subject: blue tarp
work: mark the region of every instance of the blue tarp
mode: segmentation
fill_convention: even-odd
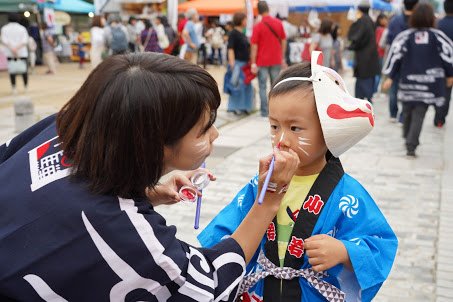
[[[297,6],[289,7],[289,11],[292,12],[306,12],[311,10],[315,10],[319,12],[343,12],[348,11],[351,7],[355,7],[355,5],[330,5],[326,6]],[[375,10],[386,11],[392,11],[393,9],[392,5],[382,0],[372,0],[371,7],[371,8]]]
[[[72,13],[84,13],[95,12],[95,8],[93,4],[80,0],[55,0],[55,2],[53,3],[46,3],[45,5],[46,7],[50,7],[57,11],[62,11]]]

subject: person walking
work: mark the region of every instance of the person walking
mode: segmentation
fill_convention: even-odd
[[[433,8],[429,3],[419,3],[415,7],[409,20],[410,28],[400,33],[395,39],[392,44],[382,72],[390,77],[385,82],[383,88],[387,89],[391,87],[393,81],[398,80],[398,98],[403,104],[403,136],[406,141],[407,156],[415,157],[424,118],[429,105],[441,106],[445,101],[445,95],[446,85],[451,85],[453,78],[453,43],[442,31],[434,29],[435,19]]]
[[[162,49],[159,45],[159,43],[157,33],[154,29],[151,23],[148,19],[144,19],[145,28],[142,32],[140,37],[144,52],[155,52],[162,53]]]
[[[24,84],[24,90],[27,91],[28,87],[28,50],[27,46],[29,42],[29,36],[26,28],[19,23],[19,15],[11,12],[8,16],[8,23],[1,28],[1,41],[5,47],[5,53],[8,63],[8,69],[12,90],[12,94],[17,94],[16,83],[16,75],[20,74],[22,76]]]
[[[168,226],[156,209],[160,204],[169,206],[182,200],[179,192],[195,188],[190,179],[197,172],[204,172],[212,181],[216,178],[207,170],[198,168],[208,157],[219,134],[214,124],[221,99],[217,83],[211,75],[200,67],[168,55],[149,53],[136,53],[109,57],[93,70],[81,87],[58,114],[49,116],[7,143],[0,146],[0,301],[233,301],[245,271],[286,194],[266,194],[261,205],[253,206],[236,232],[212,248],[199,248],[177,239],[175,226]],[[294,150],[274,150],[275,164],[270,182],[280,187],[289,183],[300,161]],[[263,187],[265,175],[269,173],[271,154],[260,159],[258,186]],[[166,182],[160,181],[162,176],[174,171]]]
[[[224,40],[225,32],[221,26],[219,25],[217,21],[213,21],[211,24],[211,28],[206,32],[206,36],[209,43],[211,47],[211,51],[210,60],[211,64],[214,64],[216,55],[217,55],[217,64],[219,65],[223,65],[223,55],[222,51],[224,47]]]
[[[453,0],[444,0],[444,10],[446,15],[443,19],[439,20],[437,25],[438,29],[445,33],[453,42]],[[444,125],[449,111],[450,103],[452,95],[452,86],[447,86],[445,96],[445,103],[441,106],[436,106],[436,112],[434,120],[434,125],[439,128],[442,128]]]
[[[341,29],[339,25],[336,23],[333,27],[332,31],[333,47],[332,49],[333,63],[330,67],[335,70],[337,73],[341,74],[343,71],[343,64],[342,60],[343,56],[343,49],[344,45],[343,41],[341,37]]]
[[[408,29],[409,25],[409,19],[412,13],[413,9],[418,2],[418,0],[403,0],[404,9],[402,14],[396,15],[390,19],[387,32],[387,48],[390,48],[396,36],[403,31]],[[394,123],[398,122],[403,123],[403,117],[402,112],[398,115],[399,110],[398,107],[398,100],[397,96],[398,86],[398,75],[395,76],[393,83],[388,92],[389,96],[389,106],[390,122]]]
[[[331,20],[327,19],[323,19],[317,34],[313,34],[312,39],[310,46],[310,53],[314,51],[314,50],[318,50],[322,51],[323,56],[323,60],[322,65],[326,67],[330,67],[333,63],[333,58],[332,54],[333,50],[333,43],[332,30],[333,24]]]
[[[109,54],[114,55],[127,53],[129,49],[129,38],[127,29],[121,22],[121,17],[113,14],[108,16],[108,26],[104,30],[105,39],[107,46],[109,50]]]
[[[137,52],[138,50],[138,43],[139,37],[136,25],[137,24],[137,20],[135,16],[130,16],[127,26],[127,31],[129,39],[128,45],[130,53],[131,52]]]
[[[230,34],[228,40],[228,68],[231,73],[230,83],[228,83],[232,88],[229,95],[227,112],[232,112],[238,115],[251,113],[253,109],[253,88],[250,82],[246,83],[246,79],[242,68],[249,63],[250,57],[250,45],[247,38],[243,32],[246,27],[247,21],[246,15],[243,13],[234,13],[233,20],[234,27]]]
[[[251,41],[251,72],[258,75],[261,117],[268,117],[267,81],[269,77],[272,85],[282,68],[286,68],[287,64],[285,59],[286,49],[286,37],[283,26],[281,21],[274,17],[270,16],[267,1],[259,1],[257,5],[259,15],[261,16],[261,21],[254,26]]]
[[[378,53],[379,63],[379,69],[382,70],[383,62],[384,57],[386,48],[381,42],[381,40],[385,37],[387,29],[388,20],[387,16],[381,13],[382,14],[379,14],[376,20],[375,36],[376,38],[376,45]],[[381,79],[381,77],[380,72],[375,78],[374,93],[378,92]]]
[[[98,15],[93,17],[91,30],[90,31],[91,36],[90,59],[92,68],[95,68],[102,60],[103,53],[105,52],[105,45],[106,43],[104,33],[104,18]]]
[[[183,58],[195,64],[197,63],[197,55],[199,46],[201,42],[198,37],[196,30],[196,23],[199,22],[199,16],[197,10],[193,9],[188,9],[186,13],[186,17],[188,20],[186,23],[182,32],[182,36],[185,43],[183,47],[184,49],[184,53]]]
[[[57,59],[54,49],[56,45],[56,42],[54,38],[53,31],[49,28],[45,22],[41,24],[41,38],[43,55],[44,61],[48,68],[47,72],[45,73],[51,75],[56,73],[56,69]]]
[[[369,15],[370,6],[369,1],[365,0],[360,2],[357,12],[357,20],[352,24],[348,33],[348,38],[350,42],[349,49],[353,51],[355,55],[354,70],[354,77],[356,78],[355,89],[355,97],[357,98],[366,99],[371,102],[373,94],[375,78],[381,71],[379,65],[378,54],[376,44],[374,24]]]

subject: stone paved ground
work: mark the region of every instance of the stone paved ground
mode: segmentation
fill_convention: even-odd
[[[453,131],[447,128],[453,124],[453,118],[451,114],[446,129],[437,129],[432,126],[433,112],[431,107],[426,117],[417,159],[406,159],[400,126],[387,122],[387,102],[385,98],[375,100],[376,126],[370,135],[341,158],[346,171],[361,182],[365,186],[381,208],[398,236],[400,244],[395,264],[388,280],[378,295],[375,301],[453,301],[453,261],[450,257],[453,252],[452,244],[453,234],[453,182],[453,164],[447,155],[453,154]],[[270,151],[267,120],[255,115],[239,120],[235,117],[225,113],[226,104],[224,95],[217,123],[222,134],[215,144],[216,148],[213,155],[207,162],[217,176],[219,181],[210,184],[204,193],[201,221],[201,229],[228,203],[239,189],[256,173],[259,158]],[[87,71],[77,70],[76,65],[60,65],[60,73],[52,77],[40,75],[44,70],[38,69],[38,75],[32,75],[29,94],[35,104],[37,120],[56,111],[66,102],[86,77]],[[178,237],[193,244],[197,244],[196,238],[197,232],[193,229],[194,205],[181,204],[157,209],[167,218],[168,223],[178,225]],[[9,96],[9,84],[5,73],[0,73],[0,144],[14,135],[14,113],[12,107],[14,97]],[[221,84],[222,78],[222,69],[211,67],[210,71]],[[352,92],[353,79],[346,75],[346,81]]]

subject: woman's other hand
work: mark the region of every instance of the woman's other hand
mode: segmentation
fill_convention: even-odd
[[[195,188],[192,183],[190,179],[195,173],[202,171],[207,173],[211,181],[215,181],[216,178],[209,170],[200,168],[195,170],[185,172],[179,171],[174,174],[164,182],[158,184],[153,188],[146,188],[145,191],[146,195],[153,206],[165,205],[169,205],[174,204],[182,200],[181,199],[178,193],[180,188],[183,186],[189,186],[194,187],[200,197],[203,194]]]

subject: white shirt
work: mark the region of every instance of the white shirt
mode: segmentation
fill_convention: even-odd
[[[92,27],[90,31],[91,35],[91,46],[94,47],[99,48],[103,48],[105,44],[104,29],[99,27]]]
[[[28,51],[27,47],[29,35],[25,27],[15,22],[11,22],[2,27],[1,32],[1,41],[6,47],[4,49],[6,57],[14,57],[10,49],[11,48],[15,48],[20,45],[23,45],[17,52],[18,57],[24,58],[28,57]]]

